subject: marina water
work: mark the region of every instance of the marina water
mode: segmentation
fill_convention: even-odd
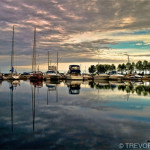
[[[79,149],[86,150],[90,149],[94,150],[101,149],[120,149],[120,143],[148,143],[150,139],[149,135],[150,131],[150,82],[127,82],[123,83],[102,81],[85,81],[87,82],[79,81],[44,82],[16,81],[4,81],[0,83],[0,149],[61,149]]]

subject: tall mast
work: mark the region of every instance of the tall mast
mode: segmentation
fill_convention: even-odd
[[[36,71],[36,28],[35,26],[34,33],[34,38],[33,51],[32,64],[32,71]]]
[[[14,27],[13,25],[13,29],[12,42],[12,47],[11,60],[11,73],[15,72],[14,71]]]
[[[48,52],[48,71],[49,69],[49,50]]]
[[[58,72],[58,51],[57,53],[57,74]]]

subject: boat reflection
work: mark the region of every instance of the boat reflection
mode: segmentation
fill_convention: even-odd
[[[41,80],[37,81],[30,81],[30,84],[37,88],[42,88],[43,86],[43,81],[39,81]]]
[[[80,94],[80,87],[83,81],[72,81],[68,80],[67,82],[66,80],[66,84],[69,89],[69,94],[73,94],[76,95]]]
[[[49,96],[51,92],[56,91],[56,102],[58,102],[58,85],[61,83],[59,81],[55,81],[47,80],[45,84],[46,84],[47,90],[47,106],[49,101]]]
[[[2,84],[2,80],[0,80],[0,87]]]

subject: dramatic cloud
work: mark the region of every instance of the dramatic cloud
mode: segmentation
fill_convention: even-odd
[[[113,60],[112,55],[116,55],[118,49],[118,53],[128,51],[129,54],[137,53],[136,49],[142,49],[140,54],[147,55],[150,37],[150,1],[146,0],[108,0],[70,0],[61,1],[55,0],[34,0],[30,1],[24,0],[1,0],[0,5],[0,53],[1,57],[10,55],[11,48],[12,26],[15,25],[15,54],[23,58],[32,56],[33,34],[34,27],[37,27],[37,52],[41,57],[41,63],[45,63],[46,55],[49,50],[52,56],[52,61],[55,61],[54,56],[58,50],[63,57],[64,62],[97,62],[97,50],[103,49],[104,51],[108,51],[106,58],[102,58],[106,64],[110,56],[109,62],[114,63],[120,61],[119,57],[114,59]],[[31,61],[21,62],[20,58],[19,64],[31,65]],[[134,47],[130,47],[128,46],[134,43]],[[0,63],[4,63],[1,58]],[[9,59],[6,64],[9,65]],[[129,43],[124,44],[126,42],[131,42]]]

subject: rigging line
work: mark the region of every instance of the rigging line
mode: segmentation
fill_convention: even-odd
[[[63,56],[61,56],[58,60],[59,63],[60,61],[61,60]],[[54,65],[55,66],[57,63],[54,64]]]

